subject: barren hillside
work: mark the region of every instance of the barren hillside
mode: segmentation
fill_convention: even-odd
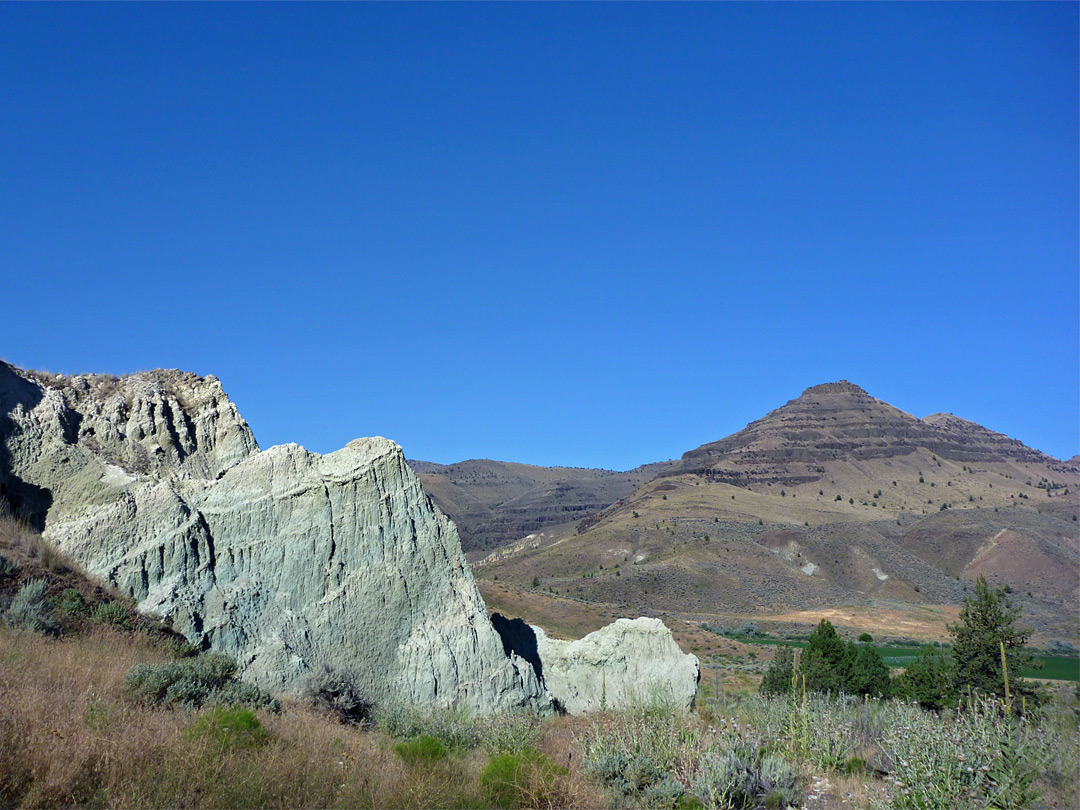
[[[725,439],[699,447],[604,510],[536,548],[524,547],[481,566],[479,577],[522,588],[550,592],[625,612],[665,611],[690,617],[714,615],[757,616],[848,606],[910,610],[957,605],[977,575],[1013,589],[1031,622],[1048,632],[1075,636],[1080,630],[1080,533],[1077,522],[1079,473],[1074,463],[1058,461],[1003,435],[952,415],[938,414],[919,419],[874,398],[850,382],[819,385]]]
[[[486,551],[536,532],[567,524],[596,514],[675,462],[646,465],[626,472],[597,469],[537,466],[488,460],[470,460],[448,465],[419,461],[409,462],[438,506],[454,520],[458,527],[464,549],[468,552]]]

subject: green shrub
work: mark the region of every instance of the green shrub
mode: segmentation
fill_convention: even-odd
[[[851,757],[844,765],[842,772],[847,775],[861,775],[865,773],[867,769],[867,764],[865,760],[859,757]]]
[[[399,703],[390,703],[379,706],[374,713],[375,724],[384,734],[401,739],[413,738],[426,734],[439,740],[448,748],[472,749],[479,746],[487,734],[489,719],[477,717],[462,709],[425,709],[414,705]]]
[[[6,577],[15,574],[21,568],[16,560],[10,559],[0,554],[0,578]]]
[[[14,628],[53,634],[57,632],[57,626],[51,617],[52,607],[51,602],[46,596],[47,582],[43,579],[36,579],[25,582],[15,596],[4,617],[7,624]]]
[[[208,741],[216,748],[226,751],[258,747],[266,743],[268,735],[253,711],[244,708],[219,706],[211,709],[199,717],[186,733],[191,739]]]
[[[793,681],[793,668],[794,656],[792,648],[785,646],[777,648],[773,659],[769,664],[759,686],[759,692],[763,695],[779,695],[791,693]]]
[[[1014,695],[1026,695],[1030,700],[1037,696],[1034,688],[1018,677],[1021,669],[1034,663],[1033,655],[1025,646],[1032,630],[1018,625],[1021,607],[1012,605],[1007,597],[1009,588],[991,589],[983,575],[975,583],[975,593],[965,599],[956,625],[946,625],[953,636],[953,678],[955,686],[962,692],[965,688],[1000,697],[1005,695],[1005,674],[1003,670],[1002,646]]]
[[[79,591],[73,588],[67,588],[61,593],[56,605],[55,611],[69,617],[73,617],[85,614],[88,610],[87,604]]]
[[[948,657],[939,649],[932,647],[925,647],[919,654],[892,683],[892,695],[902,699],[917,702],[921,708],[938,711],[955,702],[956,693],[953,686],[952,664]]]
[[[394,747],[395,753],[407,763],[412,765],[417,764],[427,764],[437,761],[446,757],[448,752],[447,748],[441,741],[430,735],[424,734],[415,738],[397,743]]]
[[[808,645],[800,663],[800,673],[808,690],[836,694],[844,691],[849,680],[857,652],[854,644],[845,642],[840,638],[832,624],[823,618],[808,638]]]
[[[888,697],[891,691],[890,672],[880,655],[874,647],[866,645],[859,648],[851,668],[845,687],[847,693],[859,696],[871,695],[875,697]]]
[[[254,686],[236,680],[237,665],[231,658],[219,653],[206,653],[197,657],[158,665],[136,664],[125,677],[125,685],[134,697],[154,705],[177,705],[193,711],[204,705],[214,706],[235,705],[279,711],[280,706],[278,702]]]
[[[480,777],[487,798],[493,806],[504,808],[524,807],[534,804],[548,806],[538,793],[567,773],[566,769],[557,766],[548,757],[530,748],[517,753],[498,754],[490,759]]]
[[[539,718],[532,712],[523,710],[505,712],[486,719],[485,730],[481,742],[484,749],[491,755],[519,753],[534,746],[539,738],[541,731]]]
[[[130,616],[128,610],[123,604],[113,601],[98,603],[92,610],[90,615],[93,621],[103,624],[111,625],[126,629],[130,626],[129,622]]]

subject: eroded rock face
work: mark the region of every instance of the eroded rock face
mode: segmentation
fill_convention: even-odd
[[[288,444],[260,452],[250,430],[214,378],[160,371],[124,377],[36,378],[0,363],[0,495],[87,570],[133,596],[142,610],[166,617],[194,644],[235,655],[246,678],[275,691],[299,690],[311,670],[324,666],[352,672],[372,700],[466,707],[486,713],[525,704],[547,711],[551,700],[532,667],[516,655],[507,655],[487,616],[452,523],[432,506],[397,445],[382,438],[360,439],[325,457]]]
[[[669,630],[661,620],[653,618],[620,619],[576,641],[551,640],[541,628],[531,626],[520,620],[508,620],[496,614],[491,618],[506,647],[527,660],[540,675],[558,706],[569,714],[576,715],[600,710],[602,706],[617,708],[640,702],[661,701],[679,711],[689,710],[695,698],[700,674],[700,665],[696,656],[682,653]]]

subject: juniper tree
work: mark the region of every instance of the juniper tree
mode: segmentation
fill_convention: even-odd
[[[805,678],[806,688],[810,690],[829,693],[838,693],[846,690],[857,651],[854,644],[845,642],[840,638],[832,624],[824,618],[808,638],[808,645],[799,670]]]
[[[764,695],[772,695],[787,694],[792,691],[793,671],[793,651],[791,647],[783,646],[778,648],[774,657],[766,670],[759,687],[759,692]]]
[[[955,694],[953,690],[953,670],[950,660],[942,651],[934,647],[925,647],[919,654],[893,682],[892,693],[894,697],[916,701],[922,708],[938,711],[953,702]]]
[[[1030,635],[1030,629],[1017,625],[1021,607],[1010,604],[1005,588],[991,590],[984,576],[980,576],[976,582],[974,594],[964,599],[957,625],[948,625],[949,632],[953,635],[954,683],[958,691],[965,692],[969,689],[987,695],[1004,696],[1005,690],[1002,663],[1002,646],[1009,673],[1009,680],[1014,694],[1033,694],[1034,690],[1020,679],[1020,668],[1034,665],[1034,656],[1023,647]]]
[[[891,686],[889,669],[876,649],[870,645],[860,646],[852,665],[845,691],[851,694],[861,696],[871,695],[877,697],[886,697],[890,696]]]

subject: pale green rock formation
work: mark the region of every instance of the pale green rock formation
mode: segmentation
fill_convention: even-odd
[[[599,710],[602,705],[614,709],[641,703],[659,702],[680,711],[690,710],[696,695],[700,672],[697,656],[682,653],[668,628],[659,619],[642,617],[634,619],[622,618],[576,641],[551,640],[541,628],[533,628],[536,634],[536,645],[545,683],[554,698],[567,713],[575,715]]]
[[[522,705],[549,711],[550,697],[533,668],[516,655],[505,653],[473,580],[453,524],[432,505],[395,443],[379,438],[357,440],[325,457],[288,444],[260,452],[250,430],[215,379],[166,370],[123,377],[30,375],[0,362],[0,496],[87,570],[131,595],[142,610],[167,618],[194,644],[236,656],[245,678],[279,692],[300,689],[311,670],[325,666],[352,672],[372,700],[464,707],[486,713]]]

